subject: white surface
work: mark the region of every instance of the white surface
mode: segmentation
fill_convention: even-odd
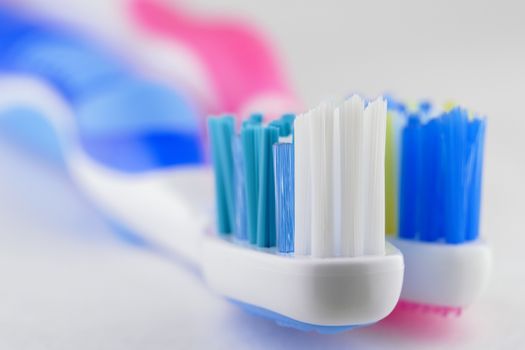
[[[525,149],[523,99],[525,89],[524,2],[440,1],[366,2],[359,4],[332,0],[308,6],[302,1],[197,0],[195,6],[238,12],[249,15],[270,32],[280,47],[300,96],[311,106],[330,93],[340,95],[355,91],[373,95],[389,90],[407,98],[432,97],[442,100],[452,98],[489,116],[482,227],[493,249],[494,269],[487,292],[461,318],[448,320],[431,317],[418,317],[411,323],[398,316],[371,327],[333,336],[306,334],[278,327],[264,320],[247,315],[210,293],[196,278],[170,259],[124,244],[74,190],[65,177],[34,159],[0,146],[0,349],[167,349],[212,348],[216,349],[373,348],[427,349],[432,348],[479,349],[516,349],[525,347],[525,279],[524,258],[525,236],[523,228],[525,163],[523,153]],[[111,17],[101,9],[103,2],[90,1],[90,10],[80,13],[85,18]],[[38,0],[50,9],[65,10],[65,6],[49,6]]]
[[[456,245],[450,244],[440,244],[401,239],[393,239],[389,241],[401,250],[405,263],[405,272],[401,299],[426,304],[456,307],[468,307],[485,291],[491,272],[491,256],[490,247],[481,240]]]
[[[388,346],[411,349],[451,347],[460,348],[520,348],[525,342],[522,332],[524,309],[522,296],[524,292],[521,250],[501,251],[496,243],[496,267],[487,293],[459,319],[416,315],[413,321],[398,315],[371,327],[337,335],[309,334],[279,327],[268,321],[246,314],[209,291],[198,277],[173,258],[125,243],[101,219],[74,190],[73,186],[62,173],[33,158],[0,143],[0,340],[0,349],[187,349],[191,348],[238,349],[287,349],[294,346],[304,348],[381,348]],[[505,236],[501,236],[494,242],[504,242]]]

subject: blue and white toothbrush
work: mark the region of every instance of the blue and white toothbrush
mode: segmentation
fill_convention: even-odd
[[[390,126],[387,140],[387,178],[400,180],[387,182],[387,194],[392,197],[387,208],[387,216],[391,221],[387,228],[392,243],[402,251],[406,262],[405,277],[400,305],[406,308],[445,315],[459,315],[464,308],[472,304],[484,289],[488,281],[491,262],[490,250],[484,239],[480,237],[479,230],[484,139],[486,120],[470,114],[459,106],[446,111],[434,111],[428,102],[421,103],[418,108],[410,109],[393,100],[389,105]]]
[[[70,174],[81,190],[110,217],[202,268],[206,282],[214,289],[230,299],[281,323],[303,329],[333,332],[375,322],[388,315],[398,300],[403,277],[403,259],[399,251],[384,241],[384,166],[383,162],[386,114],[386,103],[380,99],[365,108],[362,100],[355,97],[338,106],[324,105],[296,118],[294,135],[295,167],[295,215],[293,219],[295,252],[279,253],[266,233],[271,227],[265,219],[272,212],[264,204],[276,203],[271,184],[277,174],[269,172],[273,159],[271,139],[275,140],[275,126],[247,125],[247,129],[265,130],[261,139],[257,130],[252,136],[253,156],[259,160],[256,166],[257,193],[257,248],[245,242],[239,244],[228,237],[226,230],[217,236],[210,220],[213,197],[213,176],[202,162],[197,122],[191,104],[171,90],[136,77],[130,71],[77,39],[2,12],[0,68],[5,74],[0,77],[0,118],[15,129],[20,121],[30,122],[40,118],[52,126]],[[232,178],[224,176],[216,184],[218,189]],[[232,148],[231,144],[219,142],[218,148]],[[24,123],[19,131],[29,131]]]

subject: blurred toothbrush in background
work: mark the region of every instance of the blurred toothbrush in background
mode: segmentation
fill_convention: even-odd
[[[484,240],[479,235],[483,154],[486,122],[484,118],[474,115],[459,107],[447,106],[444,111],[434,111],[430,103],[425,102],[409,107],[390,98],[387,131],[386,169],[387,173],[386,194],[386,230],[391,242],[402,251],[405,258],[405,278],[399,306],[403,308],[447,315],[458,315],[480,295],[488,281],[490,266],[490,251]]]
[[[42,152],[60,154],[80,188],[113,220],[123,224],[162,247],[174,250],[187,257],[185,250],[195,236],[203,231],[211,209],[211,179],[206,169],[199,170],[204,158],[199,120],[207,110],[242,109],[244,96],[251,99],[256,93],[250,80],[233,71],[242,64],[235,60],[229,72],[236,76],[237,92],[251,91],[237,99],[232,96],[217,105],[202,100],[192,89],[184,89],[184,82],[175,79],[170,83],[152,78],[152,74],[117,45],[111,45],[110,40],[97,43],[93,40],[97,35],[86,35],[86,30],[77,30],[48,13],[42,16],[25,4],[23,11],[7,7],[0,12],[0,69],[2,76],[1,122],[3,132]],[[256,44],[257,49],[249,50],[250,43],[241,40],[242,47],[229,45],[224,52],[216,45],[212,53],[230,55],[236,48],[252,53],[244,58],[244,63],[251,67],[250,60],[255,60],[262,71],[275,78],[269,71],[277,70],[274,61],[268,63],[270,69],[263,69],[266,46]],[[177,69],[184,72],[186,68],[176,56],[173,65],[182,64]],[[199,190],[192,187],[190,182],[200,178]],[[206,31],[200,31],[200,41],[206,41]],[[243,67],[240,74],[250,74]],[[258,38],[248,35],[256,43]],[[248,84],[253,88],[245,88],[242,84]],[[199,191],[206,194],[199,197]]]
[[[21,8],[39,17],[48,18],[69,24],[114,49],[131,62],[146,75],[183,91],[196,101],[200,117],[211,114],[230,113],[241,116],[254,112],[260,112],[271,117],[298,110],[301,106],[287,80],[275,50],[262,33],[249,24],[236,18],[204,15],[192,12],[182,4],[158,0],[123,0],[108,2],[74,2],[74,7],[70,1],[64,2],[64,6],[48,6],[48,2],[37,0],[8,1],[12,6]],[[92,16],[97,16],[97,21],[91,21]]]
[[[158,0],[133,0],[130,7],[131,13],[137,24],[153,35],[165,38],[175,45],[184,45],[193,52],[203,66],[212,85],[217,101],[212,113],[231,113],[245,115],[252,112],[261,112],[281,114],[285,111],[295,111],[299,105],[285,79],[282,68],[272,47],[259,32],[246,23],[225,19],[217,19],[192,16],[178,8]]]
[[[98,46],[67,28],[36,20],[2,9],[0,17],[0,70],[5,74],[16,74],[31,77],[50,85],[70,104],[75,113],[76,129],[80,142],[87,153],[102,164],[124,171],[142,171],[154,168],[174,165],[199,163],[203,160],[196,108],[186,96],[161,84],[145,79],[135,72],[132,67]]]
[[[8,10],[0,10],[0,120],[2,133],[25,145],[32,145],[34,149],[55,155],[59,151],[71,176],[81,191],[87,195],[108,218],[125,226],[163,249],[170,249],[177,240],[175,232],[183,232],[190,235],[202,231],[203,219],[196,214],[180,193],[186,190],[184,172],[173,171],[182,167],[199,167],[204,161],[198,117],[195,106],[184,95],[164,85],[143,77],[130,66],[102,48],[66,27],[62,27]],[[191,200],[197,201],[197,190],[193,190]],[[204,183],[201,190],[207,190]]]
[[[337,332],[372,323],[384,318],[396,304],[400,293],[403,273],[403,259],[398,250],[385,242],[383,227],[384,148],[386,113],[386,102],[380,99],[367,105],[357,96],[337,107],[325,104],[301,116],[294,135],[302,141],[299,155],[304,164],[298,173],[290,173],[293,164],[287,161],[288,174],[297,178],[300,192],[311,192],[311,200],[297,205],[297,215],[306,226],[299,230],[296,242],[306,242],[310,248],[283,257],[276,247],[275,191],[272,153],[275,141],[290,140],[294,116],[290,114],[263,126],[263,115],[257,114],[245,124],[246,149],[237,154],[236,161],[252,161],[251,173],[258,179],[246,176],[244,183],[258,184],[252,195],[257,196],[256,203],[246,201],[248,212],[257,211],[257,247],[269,249],[265,252],[235,244],[211,234],[212,175],[203,162],[197,115],[190,101],[166,86],[144,78],[124,62],[81,36],[58,26],[4,9],[0,14],[0,69],[4,74],[0,79],[0,120],[23,139],[36,135],[29,127],[31,121],[39,118],[47,123],[58,139],[66,166],[76,184],[109,218],[139,234],[159,248],[171,252],[202,269],[205,280],[218,292],[257,313],[266,315],[284,325],[323,332]],[[324,175],[356,168],[364,168],[349,179],[340,174],[341,183],[354,188],[365,182],[371,198],[358,204],[357,199],[365,196],[364,192],[341,197],[339,207],[350,208],[363,227],[355,235],[362,242],[354,247],[349,228],[347,234],[336,234],[337,221],[326,220],[333,215],[328,200],[337,197],[338,187],[331,184],[331,176]],[[233,117],[210,119],[213,149],[226,158],[223,164],[214,152],[217,190],[225,186],[230,190],[217,192],[218,202],[232,194],[233,171],[231,138],[235,124]],[[278,296],[268,293],[264,286],[286,284],[288,293]],[[353,140],[351,133],[355,122],[369,136]],[[343,147],[349,141],[354,141],[353,152],[363,152],[363,157],[353,158]],[[233,233],[231,223],[219,226],[221,237]],[[314,169],[312,186],[304,180],[310,177],[308,165],[311,161]],[[293,192],[289,190],[281,203],[293,200]],[[316,152],[310,157],[310,136]],[[342,246],[335,248],[336,237],[341,237]],[[233,215],[233,207],[221,207]],[[340,121],[341,130],[334,127]]]
[[[74,14],[36,0],[24,0],[17,4],[26,14],[9,9],[0,10],[0,129],[40,150],[58,149],[77,184],[109,217],[128,226],[160,246],[176,252],[191,261],[199,260],[198,238],[209,226],[213,196],[211,171],[202,166],[206,157],[203,149],[204,117],[209,114],[231,114],[239,120],[253,112],[264,112],[269,118],[296,110],[299,104],[287,84],[271,46],[250,27],[234,21],[201,19],[187,14],[179,8],[154,0],[119,1],[107,6],[118,9],[96,22],[81,12]],[[482,290],[487,280],[490,258],[486,244],[479,237],[479,212],[485,119],[469,117],[467,112],[458,108],[436,113],[427,102],[411,108],[393,100],[388,100],[386,154],[386,230],[391,242],[404,253],[407,268],[400,306],[443,314],[460,313]],[[59,139],[54,145],[49,132]]]

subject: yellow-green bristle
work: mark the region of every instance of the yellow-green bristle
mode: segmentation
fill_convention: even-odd
[[[394,116],[390,111],[387,115],[386,144],[385,169],[385,206],[386,204],[385,213],[386,216],[385,221],[385,231],[388,236],[397,236],[397,230],[398,205],[397,200],[397,160],[396,158],[397,154],[394,127]]]

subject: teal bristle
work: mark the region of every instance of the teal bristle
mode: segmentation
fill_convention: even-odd
[[[240,135],[235,135],[233,141],[233,156],[235,175],[235,217],[235,237],[240,240],[247,240],[247,226],[246,203],[246,196],[245,173],[244,158],[242,152],[242,141]]]
[[[264,117],[260,114],[253,114],[241,124],[240,133],[235,135],[233,117],[211,118],[208,123],[210,132],[212,151],[211,150],[216,182],[217,226],[219,232],[223,234],[233,233],[238,240],[246,240],[250,243],[259,247],[272,247],[276,245],[276,234],[277,228],[275,186],[275,168],[273,146],[278,143],[280,137],[289,137],[293,129],[293,115],[287,115],[280,119],[271,122],[266,126],[261,125]],[[292,152],[294,147],[290,144]]]
[[[258,205],[257,230],[257,245],[261,247],[270,247],[275,246],[276,238],[275,203],[274,192],[275,194],[273,155],[273,144],[278,142],[279,136],[279,129],[271,126],[259,130],[260,139],[259,160],[259,182]]]
[[[285,132],[285,126],[281,120],[274,120],[269,123],[269,126],[276,128],[280,137],[284,136]]]
[[[229,116],[220,118],[209,118],[208,125],[212,148],[212,155],[215,174],[216,195],[217,219],[218,232],[222,234],[229,234],[234,231],[235,223],[235,197],[234,180],[233,161],[232,142],[234,134],[234,118]]]
[[[259,113],[255,113],[251,115],[248,120],[249,122],[255,125],[255,124],[259,125],[263,123],[264,118],[263,114]]]
[[[257,144],[256,135],[261,128],[260,126],[246,125],[241,130],[242,153],[244,160],[245,169],[246,203],[247,229],[247,236],[250,243],[254,245],[257,241],[257,207],[259,182],[258,178],[259,174],[258,169]]]

